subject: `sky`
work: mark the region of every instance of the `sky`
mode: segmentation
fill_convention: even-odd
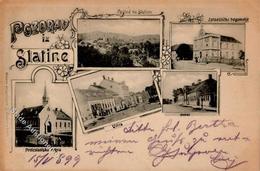
[[[160,36],[160,20],[149,20],[125,19],[116,20],[110,19],[103,20],[99,19],[92,19],[90,20],[78,20],[78,33],[87,33],[95,31],[109,32],[116,33],[126,34],[134,36],[148,34],[159,34]]]
[[[92,74],[85,75],[71,80],[72,86],[74,89],[78,88],[82,89],[86,89],[95,82],[96,82],[97,86],[103,79],[103,74],[107,77],[114,78],[114,81],[119,82],[125,81],[125,83],[129,88],[130,91],[135,92],[139,92],[144,90],[146,86],[151,86],[153,81],[152,75],[152,71],[142,71],[138,70],[140,71],[99,71]]]
[[[212,78],[216,80],[217,75],[216,72],[163,72],[162,75],[162,97],[165,98],[172,98],[172,93],[173,89],[182,88],[186,85],[190,85],[194,82],[196,83],[198,80],[199,78],[202,81],[208,78],[208,74],[212,74]]]
[[[199,24],[173,24],[172,27],[172,38],[171,36],[172,45],[178,44],[181,43],[193,44],[193,40],[198,34],[201,27],[201,25]],[[242,44],[242,46],[244,46],[245,38],[245,30],[244,25],[234,25],[228,24],[230,25],[224,24],[205,24],[204,23],[203,28],[205,31],[206,32],[214,33],[233,37],[240,41]]]
[[[35,106],[42,105],[42,98],[44,90],[44,86],[46,82],[47,94],[48,98],[49,96],[49,105],[53,108],[62,108],[63,111],[70,116],[72,116],[72,97],[70,93],[69,87],[67,83],[52,83],[52,77],[48,70],[43,70],[39,71],[38,71],[35,79],[35,83],[16,83],[15,92],[16,90],[16,106],[18,110],[23,108],[24,107],[30,107]]]

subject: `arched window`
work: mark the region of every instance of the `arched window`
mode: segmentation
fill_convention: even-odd
[[[52,125],[50,121],[48,121],[47,124],[47,133],[52,132]]]

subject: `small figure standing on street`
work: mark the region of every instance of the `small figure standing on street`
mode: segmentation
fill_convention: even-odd
[[[205,63],[208,64],[209,63],[208,60],[207,54],[205,58]]]
[[[205,110],[203,108],[203,98],[201,98],[201,110]]]
[[[195,62],[198,63],[198,57],[195,57]]]
[[[241,50],[240,49],[239,54],[240,64],[241,66],[245,66],[245,52]]]

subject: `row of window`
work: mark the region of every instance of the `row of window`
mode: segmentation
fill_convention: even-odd
[[[209,39],[207,38],[206,37],[205,41],[205,42],[202,41],[204,40],[200,40],[194,41],[194,48],[196,49],[197,48],[206,47],[210,47],[210,42],[208,41],[206,41],[207,40]],[[219,41],[215,39],[213,39],[211,45],[212,48],[219,48]]]
[[[226,52],[221,52],[221,56],[226,58],[230,57],[231,54],[231,57],[235,58],[234,57],[234,50],[233,52],[232,50],[230,54],[227,50]]]
[[[221,48],[227,48],[228,49],[229,48],[234,49],[238,49],[239,48],[239,44],[238,43],[234,44],[236,43],[223,42],[221,45]]]
[[[203,45],[203,40],[198,40],[194,41],[194,47],[195,49],[204,47],[208,47],[210,46],[210,42],[209,41],[207,37],[205,40],[204,38],[205,42]],[[221,44],[221,48],[224,48],[229,49],[227,48],[233,49],[237,49],[239,48],[239,44],[238,43],[222,42]],[[218,40],[214,40],[213,38],[211,45],[212,48],[219,48],[219,42]]]
[[[70,128],[71,127],[71,123],[69,122],[65,122],[67,121],[61,122],[60,120],[59,124],[59,128],[64,128],[62,127],[67,128],[67,127]],[[55,123],[56,128],[58,128],[58,122]]]

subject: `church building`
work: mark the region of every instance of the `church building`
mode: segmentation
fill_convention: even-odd
[[[46,84],[44,87],[44,92],[42,98],[42,104],[37,106],[23,108],[18,115],[26,121],[26,125],[16,119],[16,146],[40,146],[39,141],[26,126],[31,125],[41,136],[46,138],[46,140],[54,146],[71,146],[72,142],[72,121],[71,117],[64,112],[61,108],[52,108],[49,104],[49,98],[47,94]]]

